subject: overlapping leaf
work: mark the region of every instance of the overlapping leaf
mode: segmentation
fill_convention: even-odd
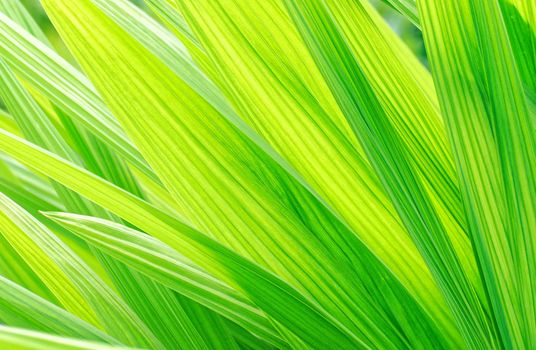
[[[423,31],[431,74],[367,0],[145,0],[146,7],[139,8],[127,0],[41,0],[54,28],[46,36],[19,0],[0,1],[0,98],[6,111],[0,109],[0,323],[0,346],[12,349],[124,349],[128,346],[163,349],[324,349],[328,348],[435,349],[529,349],[536,346],[536,241],[533,233],[536,226],[536,2],[529,0],[383,0]],[[47,40],[59,33],[70,52],[73,65],[59,56]]]

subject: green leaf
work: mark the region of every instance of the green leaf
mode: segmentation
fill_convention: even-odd
[[[72,165],[43,150],[0,130],[0,149],[37,171],[50,177],[107,209],[178,250],[186,257],[229,285],[242,291],[262,310],[301,337],[314,348],[321,348],[334,345],[351,348],[360,343],[338,322],[326,313],[315,303],[271,273],[252,263],[196,230],[159,211],[147,203],[83,170]]]
[[[331,13],[338,11],[339,2],[305,1],[287,1],[288,8],[315,58],[356,135],[360,140],[371,163],[402,220],[427,263],[444,295],[464,338],[469,342],[476,338],[485,342],[492,326],[486,319],[486,304],[479,299],[478,288],[464,270],[446,230],[437,213],[421,179],[415,175],[416,171],[408,150],[402,141],[400,133],[389,119],[378,98],[368,81],[361,64],[349,48],[345,33],[340,30]]]
[[[474,284],[478,285],[478,273],[469,239],[455,171],[453,156],[449,149],[447,135],[440,112],[436,94],[430,74],[382,19],[366,1],[338,1],[328,2],[331,15],[343,34],[350,50],[360,65],[367,83],[373,91],[386,116],[397,132],[401,143],[405,146],[415,174],[418,174],[433,205],[460,259],[465,272]]]
[[[104,342],[112,344],[120,343],[98,329],[55,305],[47,301],[5,278],[0,275],[0,317],[7,325],[11,326],[29,328],[39,331],[70,337]]]
[[[182,343],[181,348],[186,349],[188,342],[184,341],[186,337],[179,325],[191,323],[175,296],[169,291],[131,272],[124,266],[109,259],[95,251],[94,253],[108,272],[117,288],[125,300],[164,344],[169,347],[177,348]],[[8,66],[0,61],[0,83],[0,90],[9,108],[17,117],[18,122],[29,139],[46,148],[76,163],[80,163],[80,159],[67,145],[48,118],[13,74]],[[67,126],[73,141],[83,153],[85,163],[91,165],[90,169],[99,174],[104,174],[117,184],[137,194],[139,191],[124,164],[111,153],[104,144],[93,138],[79,133],[77,128],[64,113],[58,110]],[[101,213],[86,204],[83,199],[59,186],[55,186],[57,191],[64,200],[70,210],[88,214]],[[196,340],[193,331],[187,340]],[[196,344],[204,343],[198,334]],[[166,316],[166,311],[173,310],[177,311]],[[196,348],[204,348],[198,344]],[[182,315],[182,320],[176,316]],[[163,309],[164,304],[168,309]],[[195,328],[190,324],[191,329]]]
[[[51,101],[74,117],[90,131],[104,140],[111,147],[133,164],[152,177],[155,177],[135,148],[125,136],[117,122],[97,95],[92,86],[83,75],[57,54],[32,36],[22,28],[3,14],[0,13],[0,55],[18,74],[45,94]]]
[[[522,81],[530,92],[528,93],[536,93],[536,5],[533,1],[527,0],[499,0],[500,5],[514,55]],[[403,15],[420,29],[420,21],[415,0],[383,0]]]
[[[178,34],[182,42],[189,42],[201,49],[200,45],[186,22],[182,16],[173,6],[168,0],[143,0],[147,5],[173,33]]]
[[[217,350],[324,349],[536,349],[536,242],[532,231],[536,224],[536,4],[534,0],[382,0],[405,18],[384,7],[380,0],[0,0],[0,349],[121,349],[130,346],[146,349]]]
[[[0,126],[1,128],[19,136],[20,136],[20,130],[12,116],[7,112],[2,110],[0,110]]]
[[[37,23],[26,9],[23,4],[20,0],[5,0],[0,3],[0,12],[2,12],[26,29],[31,34],[42,42],[51,47],[51,46],[46,36],[42,30]]]
[[[43,283],[32,269],[28,265],[24,260],[14,249],[6,239],[0,234],[0,246],[2,253],[0,260],[0,274],[21,285],[35,293],[41,297],[53,302],[58,303],[57,299],[48,287]]]
[[[62,305],[70,312],[78,316],[89,323],[96,325],[100,324],[94,312],[73,283],[65,273],[42,249],[27,232],[30,234],[34,232],[38,234],[39,230],[44,231],[47,229],[40,224],[21,208],[3,194],[0,194],[0,221],[2,225],[1,233],[6,240],[51,291]],[[23,220],[28,220],[32,220],[27,223]],[[24,215],[20,219],[18,215]]]
[[[146,346],[153,348],[161,348],[160,344],[141,321],[89,268],[61,241],[41,223],[4,195],[0,193],[0,219],[2,228],[1,232],[13,247],[51,290],[65,308],[82,319],[105,329],[110,335],[127,344]]]
[[[518,70],[525,87],[534,95],[536,92],[536,2],[529,0],[500,0],[499,2],[502,12],[505,25],[508,33],[512,51],[516,60]]]
[[[378,181],[324,80],[280,1],[267,1],[262,7],[248,2],[178,1],[187,20],[223,77],[221,87],[242,117],[284,157],[325,201],[333,208],[359,237],[388,267],[428,312],[452,329],[452,322],[447,315],[448,311],[425,265]],[[412,82],[412,74],[423,73],[424,69],[393,68],[389,75],[379,71],[388,63],[396,62],[402,54],[408,55],[408,50],[392,53],[387,50],[402,43],[384,38],[367,15],[354,12],[348,15],[364,24],[353,31],[372,39],[361,46],[361,59],[370,62],[370,80],[377,82],[377,89],[382,92],[387,107],[407,136],[419,165],[439,199],[448,203],[445,211],[458,211],[453,168],[445,152],[446,137],[434,131],[441,130],[437,112],[419,85],[431,85],[430,76]],[[458,239],[461,252],[468,250],[468,243],[462,232]],[[407,103],[408,97],[420,102],[424,101],[423,105]],[[383,56],[374,57],[374,52],[381,48]],[[460,229],[453,228],[453,236],[460,235]],[[415,66],[416,60],[404,58],[408,62]],[[404,117],[409,113],[416,116],[412,119]],[[398,85],[388,85],[394,79]],[[455,216],[452,227],[457,225]]]
[[[218,312],[222,313],[227,317],[246,327],[247,329],[271,339],[275,339],[276,343],[281,343],[276,332],[272,330],[269,324],[263,317],[259,317],[258,312],[249,310],[253,306],[247,306],[247,301],[245,306],[238,307],[232,308],[225,314],[222,310],[228,309],[226,299],[220,296],[228,294],[234,295],[235,293],[227,290],[227,292],[216,289],[217,292],[212,292],[213,296],[207,299],[203,297],[207,292],[205,291],[206,287],[199,289],[199,286],[214,286],[214,279],[207,276],[205,272],[197,267],[195,269],[199,273],[192,275],[200,278],[190,288],[194,287],[198,292],[194,293],[185,291],[183,286],[182,292],[188,296],[208,307],[213,309]],[[66,163],[67,167],[62,170],[70,169],[64,175],[68,173],[72,173],[71,182],[63,182],[66,178],[60,174],[63,184],[80,193],[88,195],[92,193],[98,195],[101,200],[91,199],[107,208],[118,208],[114,204],[107,201],[113,197],[109,190],[113,192],[117,190],[126,195],[133,202],[135,206],[145,202],[91,174],[73,166],[72,164]],[[139,226],[138,219],[142,218],[146,215],[126,210],[132,214],[123,215],[123,212],[114,212]],[[191,268],[191,263],[188,259],[180,258],[183,263],[187,261],[187,270],[185,282],[189,281],[192,276],[187,273]],[[54,172],[55,165],[47,161],[52,167],[47,166],[47,170]],[[154,208],[154,215],[168,217]],[[243,298],[239,298],[238,304],[244,304]],[[161,227],[157,225],[153,230],[160,231]],[[142,204],[142,207],[152,208],[146,204]],[[7,151],[9,147],[0,147],[2,149]],[[39,161],[42,166],[46,164]],[[24,153],[32,157],[28,152]],[[25,156],[25,160],[31,160]],[[217,282],[216,287],[221,283]],[[51,160],[56,158],[52,156]],[[74,188],[69,185],[74,185]]]
[[[133,348],[118,346],[111,346],[100,343],[83,341],[75,339],[54,336],[44,333],[36,332],[22,329],[3,326],[0,326],[0,346],[13,350],[137,350]]]
[[[177,202],[181,202],[187,210],[186,216],[193,224],[212,234],[221,242],[272,271],[320,305],[354,334],[373,343],[386,343],[396,347],[406,343],[405,335],[400,332],[399,323],[405,323],[404,331],[416,333],[433,331],[428,321],[420,322],[418,328],[407,326],[419,318],[426,319],[426,315],[398,282],[329,209],[294,179],[287,175],[248,138],[181,80],[165,65],[88,1],[67,4],[62,1],[44,1],[46,10],[70,49],[127,132]],[[177,137],[185,147],[176,147]],[[370,307],[369,300],[382,307]],[[87,29],[89,21],[93,30]],[[114,63],[102,65],[103,61]]]
[[[536,247],[532,232],[536,218],[536,147],[533,121],[528,111],[523,88],[504,20],[497,0],[463,2],[424,0],[419,2],[426,44],[456,159],[469,226],[491,306],[492,316],[500,333],[500,343],[507,348],[529,348],[535,345],[535,281],[526,277],[534,274],[536,265],[533,257]],[[473,347],[491,347],[474,338]]]
[[[420,25],[419,21],[417,8],[415,0],[382,0],[403,15],[409,19],[415,26],[419,27]]]
[[[181,294],[207,306],[237,323],[242,325],[254,332],[260,333],[276,345],[283,344],[262,314],[248,300],[231,288],[193,266],[174,250],[152,237],[124,226],[95,218],[65,213],[45,213],[46,215],[97,247],[166,286],[175,290]],[[251,327],[256,323],[256,328]]]
[[[123,265],[109,259],[98,252],[94,251],[124,299],[163,343],[168,347],[185,349],[191,346],[195,348],[205,348],[206,346],[179,301],[172,292],[137,274],[130,271]],[[94,172],[137,195],[141,195],[138,187],[125,165],[108,148],[105,144],[83,130],[79,130],[75,123],[62,110],[56,109],[58,115],[68,131],[72,141],[82,153],[82,157],[87,167]],[[9,106],[21,107],[20,117],[21,123],[33,141],[76,163],[80,163],[77,157],[66,151],[66,144],[48,119],[13,76],[6,84],[6,93],[13,92],[13,98],[5,100],[13,101]],[[68,209],[87,214],[98,214],[102,215],[100,211],[86,205],[82,199],[59,188],[57,189],[68,205]],[[216,324],[211,327],[206,327],[210,322],[198,326],[218,330],[219,337],[214,345],[208,342],[212,348],[219,348],[219,338],[224,339],[231,337],[225,326]],[[193,316],[194,323],[201,319],[202,312],[198,312]],[[6,80],[13,75],[6,66]],[[228,341],[225,348],[233,348],[232,342]],[[211,319],[218,318],[207,313],[206,318]],[[19,92],[18,97],[14,92]],[[188,331],[181,328],[186,327]]]

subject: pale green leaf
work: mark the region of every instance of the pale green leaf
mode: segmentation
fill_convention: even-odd
[[[81,318],[104,329],[119,340],[128,344],[147,346],[161,349],[161,345],[141,321],[89,268],[86,264],[82,261],[60,240],[42,224],[4,195],[0,193],[0,208],[1,232],[13,247],[51,290],[65,308]]]
[[[106,345],[102,343],[83,341],[76,339],[60,337],[38,332],[31,331],[23,329],[3,326],[0,326],[0,346],[7,349],[14,350],[136,350],[135,348]]]
[[[437,213],[421,179],[415,175],[415,167],[397,129],[389,119],[376,94],[368,82],[362,66],[348,46],[348,42],[330,12],[336,10],[338,3],[334,1],[298,1],[287,1],[288,8],[315,58],[356,135],[360,140],[371,163],[407,229],[428,265],[448,304],[462,334],[468,343],[476,338],[485,343],[494,326],[486,318],[486,305],[480,298],[478,288],[464,270],[446,230]]]
[[[57,54],[27,32],[3,14],[0,13],[0,56],[22,77],[35,86],[49,98],[55,104],[75,117],[89,130],[103,139],[111,147],[133,164],[151,176],[152,172],[126,137],[117,122],[95,92],[92,86],[83,75]]]
[[[100,341],[112,344],[120,343],[96,328],[57,306],[47,301],[5,278],[0,275],[0,318],[10,326],[29,328],[34,330],[57,334],[64,336],[89,340]]]
[[[228,284],[242,290],[257,305],[269,315],[291,329],[295,333],[302,336],[313,348],[323,348],[331,346],[353,347],[361,343],[338,322],[296,290],[277,277],[233,252],[196,230],[159,211],[145,202],[83,170],[61,160],[51,154],[5,132],[0,130],[0,149],[39,172],[48,176],[99,204],[177,249],[185,256]]]
[[[92,244],[159,282],[194,300],[206,305],[239,324],[243,325],[253,331],[259,332],[262,330],[263,336],[268,336],[274,344],[282,343],[271,332],[269,323],[263,320],[264,316],[255,309],[248,300],[228,286],[192,266],[177,252],[152,237],[126,227],[103,220],[73,214],[55,213],[46,213],[47,216],[57,221]],[[250,322],[257,322],[260,329],[251,328]]]
[[[421,322],[418,327],[410,326],[418,314],[427,317],[406,291],[343,224],[314,197],[292,178],[288,177],[272,159],[267,157],[233,125],[180,79],[173,75],[171,70],[88,1],[69,3],[62,1],[44,1],[45,8],[70,49],[129,135],[175,199],[186,206],[186,218],[228,246],[274,272],[320,305],[355,335],[372,343],[386,343],[393,347],[401,346],[406,342],[405,335],[400,332],[398,324],[405,323],[404,332],[418,333],[437,332],[429,322]],[[383,305],[378,308],[369,307],[367,299]],[[385,303],[386,298],[396,305],[397,313]],[[177,137],[185,147],[175,147]],[[114,62],[109,65],[97,65],[101,61]],[[299,207],[294,197],[300,198]]]
[[[192,28],[223,76],[222,89],[244,119],[277,150],[342,218],[359,237],[389,268],[427,311],[448,324],[446,305],[441,303],[441,298],[429,272],[382,189],[326,84],[287,14],[281,1],[273,0],[264,2],[262,6],[247,2],[203,1],[178,1]],[[421,97],[428,103],[423,107],[410,105],[397,95],[401,88],[397,85],[383,95],[391,101],[390,110],[410,111],[416,115],[425,115],[430,129],[435,130],[440,121],[426,96]],[[443,142],[428,142],[429,134],[415,138],[412,144],[417,153],[428,155],[444,152]],[[446,177],[447,195],[442,200],[452,201],[452,180],[448,178],[449,171],[441,171],[445,166],[431,166],[424,161],[422,167]],[[362,56],[379,66],[380,59],[371,57],[369,49]],[[395,78],[405,85],[412,76],[399,74]],[[422,93],[417,85],[408,95],[417,96]],[[415,126],[410,119],[404,129],[419,130]],[[378,74],[374,77],[384,89],[381,78],[387,74]],[[372,19],[362,16],[358,21],[366,23]],[[383,39],[378,35],[370,41],[376,43]],[[437,176],[423,176],[436,182]],[[434,148],[423,146],[423,139]],[[397,117],[404,123],[402,112]],[[394,57],[387,57],[386,61],[392,62]],[[396,104],[401,99],[404,103]]]
[[[447,122],[456,159],[469,226],[496,324],[500,334],[500,342],[507,348],[532,348],[536,342],[535,283],[529,276],[534,275],[536,266],[533,256],[536,248],[533,232],[536,222],[536,146],[533,122],[529,114],[519,72],[515,62],[505,23],[497,0],[464,2],[424,0],[418,1],[427,49],[436,80],[442,108]],[[489,348],[483,341],[473,337],[472,347]]]

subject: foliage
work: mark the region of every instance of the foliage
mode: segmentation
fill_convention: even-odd
[[[536,349],[536,2],[529,0],[385,0],[407,24],[394,29],[368,0],[148,0],[141,5],[124,0],[40,0],[45,12],[26,7],[21,0],[1,0],[0,5],[0,98],[5,108],[0,113],[0,346],[11,349]]]

